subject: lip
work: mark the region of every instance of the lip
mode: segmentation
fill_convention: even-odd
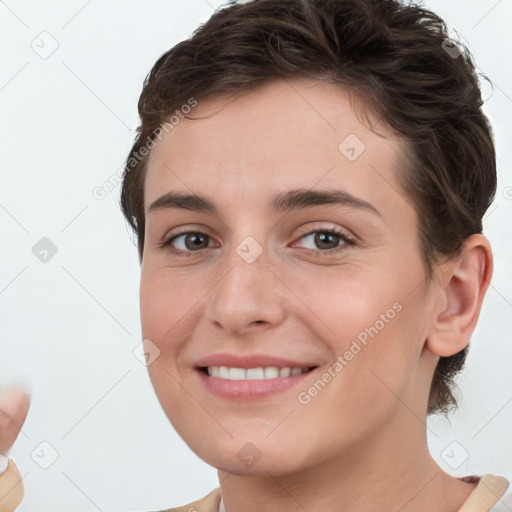
[[[313,363],[296,361],[266,354],[237,355],[225,353],[220,353],[208,356],[198,361],[196,365],[196,373],[207,391],[222,398],[247,402],[257,400],[290,390],[300,384],[313,373],[318,365]],[[224,366],[242,368],[249,368],[274,366],[280,368],[287,367],[304,369],[314,367],[311,371],[287,377],[279,377],[271,379],[253,380],[236,380],[224,379],[207,375],[202,369],[208,366]]]
[[[204,357],[197,361],[195,365],[197,368],[211,366],[224,366],[248,369],[249,368],[265,367],[274,366],[280,368],[288,367],[293,368],[300,368],[304,369],[319,365],[317,363],[309,361],[300,361],[283,358],[267,354],[254,354],[238,355],[230,353],[218,353]]]
[[[309,372],[293,376],[259,380],[232,380],[212,377],[197,368],[196,372],[199,378],[207,390],[217,396],[228,399],[243,401],[252,401],[264,398],[290,389],[296,386],[307,378],[315,371],[314,369]]]

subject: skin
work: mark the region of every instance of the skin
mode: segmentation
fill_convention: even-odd
[[[156,354],[147,368],[161,406],[178,433],[198,456],[217,469],[227,512],[351,510],[396,510],[402,512],[456,512],[475,487],[450,476],[439,467],[428,451],[425,421],[428,393],[437,360],[461,351],[470,341],[492,273],[492,251],[483,235],[470,236],[459,258],[436,267],[434,279],[427,282],[419,248],[418,220],[412,204],[395,179],[406,143],[381,124],[374,134],[352,108],[347,92],[333,85],[305,79],[275,81],[238,97],[220,95],[200,101],[191,114],[202,120],[183,120],[151,150],[145,186],[146,231],[140,286],[142,333],[149,351]],[[221,352],[240,354],[265,353],[301,361],[314,361],[317,368],[295,387],[262,399],[242,402],[217,397],[205,389],[194,366],[199,357]],[[273,194],[298,188],[309,190],[342,189],[374,206],[380,214],[348,206],[321,205],[275,214],[266,208]],[[306,405],[298,401],[298,393],[305,392],[345,354],[359,334],[377,322],[396,303],[402,308],[350,361]],[[151,203],[170,190],[207,196],[218,206],[219,215],[174,208],[148,211]],[[159,245],[186,228],[207,236],[200,252],[186,235],[174,240],[173,248],[191,256],[177,256]],[[357,159],[350,162],[337,147],[350,134],[354,134],[367,146]],[[262,247],[262,253],[250,264],[235,251],[249,235]],[[357,241],[349,246],[335,236],[324,246],[316,244],[311,234],[335,228]],[[262,456],[251,467],[242,463],[238,455],[249,442]],[[17,409],[15,400],[9,411],[17,410],[17,423],[21,428],[28,405]],[[5,425],[0,427],[5,452],[16,437],[7,437]]]
[[[27,416],[31,400],[30,395],[24,387],[13,383],[0,389],[0,453],[5,454],[9,451],[19,434],[21,428]]]
[[[140,287],[142,335],[161,351],[147,369],[162,407],[178,433],[198,456],[217,469],[227,511],[381,510],[384,502],[391,511],[456,511],[475,488],[445,473],[428,453],[425,421],[428,392],[438,357],[452,355],[466,346],[475,327],[492,272],[492,251],[486,238],[477,234],[468,239],[460,258],[437,267],[434,279],[427,283],[419,249],[417,214],[395,178],[406,143],[382,125],[373,133],[352,108],[347,92],[330,84],[304,79],[275,81],[238,97],[219,95],[201,101],[192,114],[202,120],[184,120],[158,142],[150,156],[145,185],[146,232]],[[203,385],[193,364],[202,356],[222,352],[241,354],[262,353],[314,362],[318,366],[299,387],[257,400],[237,402],[212,395]],[[266,207],[274,194],[301,187],[307,189],[341,189],[372,204],[381,214],[354,207],[321,205],[275,214]],[[307,404],[298,403],[297,393],[306,390],[351,346],[352,340],[398,302],[402,310]],[[205,195],[218,205],[218,215],[175,208],[149,211],[149,204],[170,190]],[[327,247],[316,245],[310,231],[337,228],[358,241],[352,246],[335,237]],[[367,147],[355,161],[349,161],[337,148],[348,134],[355,134]],[[264,250],[251,264],[242,259],[235,249],[250,235]],[[172,254],[160,244],[187,228],[206,237],[198,249],[190,235],[176,238],[172,247],[189,257]],[[249,468],[236,456],[247,442],[255,446],[262,457]],[[309,248],[324,254],[306,254]]]

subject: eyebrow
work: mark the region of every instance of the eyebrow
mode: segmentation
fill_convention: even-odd
[[[272,198],[269,204],[270,211],[277,212],[287,212],[322,205],[344,206],[369,211],[383,218],[381,213],[370,203],[362,199],[358,198],[343,190],[338,189],[334,190],[318,190],[297,189],[279,193]],[[219,210],[213,201],[207,197],[195,194],[171,191],[156,199],[149,207],[149,212],[165,209],[184,209],[192,211],[208,213],[218,216]]]

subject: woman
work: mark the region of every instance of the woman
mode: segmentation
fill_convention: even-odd
[[[139,104],[141,125],[126,164],[121,201],[123,213],[137,235],[141,269],[140,293],[142,330],[149,375],[161,405],[175,429],[197,455],[218,470],[220,487],[200,500],[173,510],[222,511],[368,510],[498,512],[512,507],[508,479],[492,474],[455,477],[442,470],[427,450],[426,417],[456,407],[451,382],[463,364],[493,270],[491,245],[482,233],[482,219],[496,191],[496,162],[491,127],[481,110],[482,100],[470,54],[447,38],[445,23],[426,9],[389,0],[257,0],[220,9],[190,37],[160,57],[146,80]],[[21,425],[29,403],[23,394],[2,407]],[[20,478],[13,461],[0,480],[0,494]],[[2,452],[7,452],[17,435],[8,425],[1,430]],[[19,495],[1,510],[15,510]]]

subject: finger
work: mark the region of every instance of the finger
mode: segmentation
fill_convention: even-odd
[[[27,415],[30,403],[30,395],[22,385],[12,384],[1,388],[0,393],[0,453],[6,453],[10,450],[20,431]]]

